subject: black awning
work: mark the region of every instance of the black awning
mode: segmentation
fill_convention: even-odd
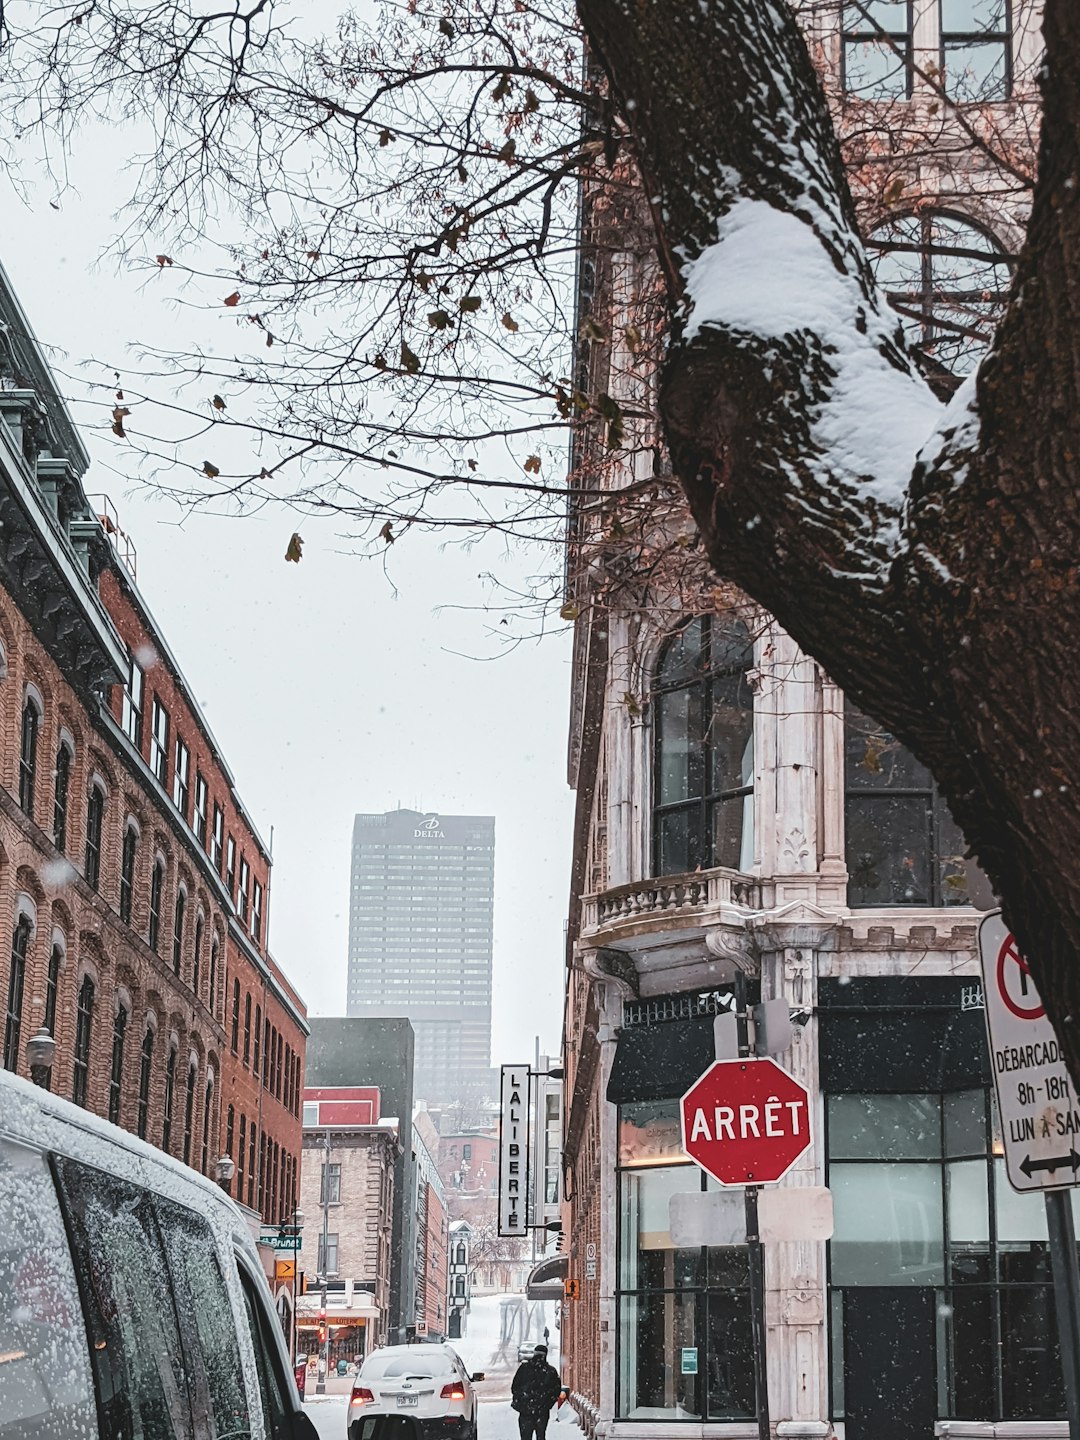
[[[699,1018],[626,1028],[620,1032],[606,1094],[610,1103],[651,1102],[681,1097],[715,1059],[712,1015]]]
[[[543,1258],[534,1266],[528,1277],[526,1288],[526,1299],[561,1300],[564,1294],[564,1283],[568,1270],[568,1257],[565,1253]]]

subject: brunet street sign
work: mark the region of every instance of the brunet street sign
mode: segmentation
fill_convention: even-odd
[[[1016,1191],[1043,1191],[1073,1187],[1080,1181],[1080,1114],[1058,1043],[1026,963],[998,910],[987,913],[979,926],[979,944],[991,1060],[1000,1118],[1008,1180]]]
[[[681,1107],[684,1152],[723,1185],[744,1187],[773,1183],[780,1179],[810,1144],[810,1106],[807,1088],[768,1057],[715,1061],[682,1098]]]

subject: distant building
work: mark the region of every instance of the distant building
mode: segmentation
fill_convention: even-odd
[[[377,1017],[408,1016],[416,1034],[416,1095],[428,1101],[454,1100],[472,1091],[479,1099],[491,1089],[490,1056],[494,857],[494,818],[481,816],[455,816],[401,810],[355,816],[352,847],[347,1015]]]
[[[415,1322],[418,1335],[426,1335],[430,1338],[446,1336],[448,1328],[447,1307],[448,1281],[448,1216],[445,1190],[434,1158],[438,1138],[428,1116],[421,1110],[415,1118],[412,1132],[415,1182]]]
[[[320,1323],[329,1328],[331,1366],[339,1359],[351,1360],[386,1342],[390,1328],[391,1268],[395,1164],[400,1154],[399,1121],[381,1117],[381,1096],[377,1087],[322,1087],[305,1089],[303,1097],[303,1156],[299,1203],[304,1216],[300,1264],[308,1288],[298,1304],[297,1353],[315,1353]]]
[[[471,1291],[470,1279],[471,1273],[470,1246],[472,1229],[466,1220],[457,1220],[449,1226],[449,1300],[448,1336],[452,1339],[460,1338],[465,1332],[467,1315],[470,1307]]]
[[[371,1018],[312,1018],[307,1053],[308,1086],[315,1088],[378,1087],[382,1117],[396,1119],[400,1134],[408,1137],[413,1109],[413,1029],[405,1018],[375,1019]],[[415,1194],[415,1163],[410,1142],[399,1146],[394,1162],[394,1178],[391,1205],[391,1241],[389,1299],[389,1330],[415,1324],[415,1211],[408,1198]]]

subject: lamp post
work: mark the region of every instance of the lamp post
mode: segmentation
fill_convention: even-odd
[[[283,1224],[280,1228],[280,1232],[283,1236],[291,1232],[293,1265],[292,1274],[292,1299],[290,1352],[294,1365],[296,1360],[297,1317],[296,1313],[297,1295],[297,1274],[298,1254],[304,1218],[303,1212],[298,1208],[294,1210],[290,1222]]]
[[[325,1394],[329,1351],[329,1325],[326,1319],[329,1266],[328,1231],[330,1192],[330,1134],[328,1130],[324,1133],[324,1159],[322,1171],[322,1207],[323,1211],[322,1240],[322,1284],[321,1323],[326,1335],[321,1341],[316,1383],[316,1395]]]
[[[51,1071],[56,1049],[56,1043],[47,1027],[43,1026],[28,1039],[26,1049],[31,1079],[33,1083],[46,1090],[50,1089]]]
[[[223,1154],[215,1163],[214,1170],[216,1182],[227,1194],[231,1194],[230,1186],[236,1169],[235,1163],[228,1154]]]

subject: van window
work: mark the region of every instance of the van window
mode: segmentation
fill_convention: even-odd
[[[291,1429],[289,1418],[291,1406],[287,1405],[281,1380],[269,1341],[268,1328],[271,1322],[250,1278],[241,1265],[239,1271],[256,1362],[257,1376],[264,1418],[266,1440],[289,1440]]]
[[[190,1358],[189,1373],[197,1430],[222,1439],[227,1436],[240,1440],[252,1433],[233,1309],[217,1258],[214,1237],[209,1225],[191,1211],[156,1196],[154,1202]]]
[[[0,1137],[0,1440],[80,1440],[97,1434],[97,1422],[86,1340],[75,1277],[54,1187],[43,1155]]]
[[[64,1157],[53,1157],[73,1247],[103,1422],[102,1433],[120,1440],[194,1440],[176,1313],[150,1195],[127,1182]]]

